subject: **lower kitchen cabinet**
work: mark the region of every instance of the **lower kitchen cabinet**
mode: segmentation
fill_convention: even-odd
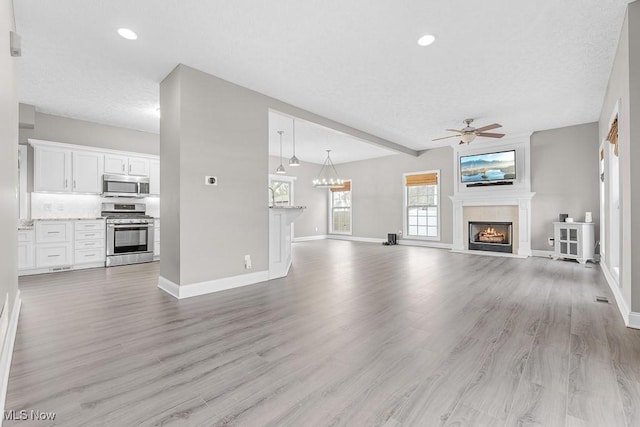
[[[18,270],[32,269],[35,267],[34,256],[34,230],[18,230]]]
[[[74,255],[74,266],[81,266],[85,268],[96,266],[104,265],[106,257],[105,250],[105,240],[106,226],[104,220],[78,220],[74,222],[74,246],[75,250]]]

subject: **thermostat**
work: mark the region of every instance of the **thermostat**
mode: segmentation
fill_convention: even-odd
[[[205,176],[205,185],[208,185],[217,186],[218,182],[217,177],[215,176]]]

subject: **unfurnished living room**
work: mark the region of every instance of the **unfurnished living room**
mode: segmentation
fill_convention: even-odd
[[[85,1],[0,0],[0,151],[0,252],[0,424],[7,426],[552,426],[640,426],[640,207],[640,168],[630,168],[640,153],[633,143],[640,140],[640,2],[624,0],[509,2],[341,1]]]

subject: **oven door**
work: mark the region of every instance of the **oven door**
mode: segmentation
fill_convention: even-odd
[[[107,256],[109,256],[153,251],[154,237],[154,224],[107,224]]]

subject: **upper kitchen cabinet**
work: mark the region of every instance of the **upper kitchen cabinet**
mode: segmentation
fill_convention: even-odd
[[[104,159],[104,155],[99,153],[87,151],[74,151],[72,154],[72,173],[73,177],[72,188],[72,192],[95,194],[100,194],[102,191],[102,180]]]
[[[111,154],[106,154],[104,158],[104,173],[109,174],[127,174],[128,166],[128,156],[123,155]]]
[[[154,195],[159,196],[160,194],[160,160],[150,160],[149,165],[149,185],[150,195]]]
[[[149,176],[149,158],[122,155],[118,154],[105,154],[104,161],[104,173],[109,174],[118,174],[138,176]]]
[[[57,192],[71,192],[72,169],[71,150],[57,147],[34,145],[34,191]]]
[[[139,176],[150,178],[150,194],[159,195],[159,187],[160,173],[158,156],[139,154],[131,152],[126,152],[33,139],[29,139],[29,143],[34,149],[34,192],[72,193],[85,194],[102,194],[103,174]]]

